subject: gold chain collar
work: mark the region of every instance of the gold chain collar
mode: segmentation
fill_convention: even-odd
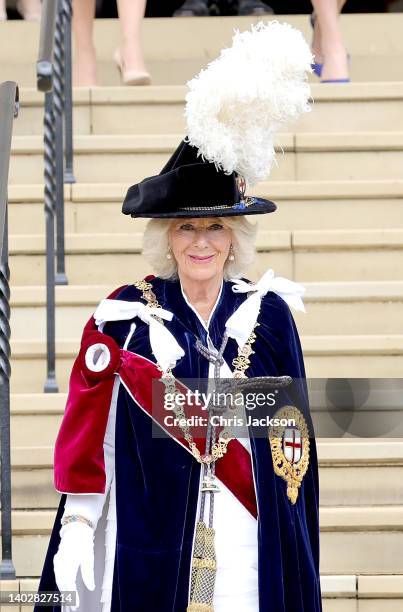
[[[218,441],[214,443],[211,454],[201,454],[194,441],[189,426],[185,424],[180,426],[191,451],[196,460],[201,463],[212,463],[226,454],[228,443],[233,439],[229,434],[223,430],[220,435]],[[254,353],[252,346],[256,339],[256,335],[253,330],[243,348],[238,348],[238,355],[231,361],[235,369],[233,373],[234,378],[247,378],[246,371],[250,364],[250,356]],[[151,283],[145,280],[141,280],[133,283],[136,288],[142,291],[142,297],[150,307],[157,308],[161,308],[155,294]],[[163,375],[161,379],[165,386],[166,393],[174,394],[178,393],[176,387],[175,380],[170,367]],[[186,422],[186,417],[182,406],[178,405],[174,402],[175,406],[174,411],[180,422]],[[256,323],[254,329],[260,324]],[[159,370],[163,371],[158,364]],[[162,324],[163,321],[157,317]]]

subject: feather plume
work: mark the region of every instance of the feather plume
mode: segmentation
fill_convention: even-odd
[[[288,24],[271,21],[266,23],[260,22],[244,32],[235,31],[231,48],[223,49],[220,55],[187,84],[189,89],[186,98],[187,141],[197,148],[203,159],[214,162],[217,168],[229,174],[235,171],[245,179],[248,187],[269,176],[275,157],[274,142],[276,132],[286,123],[297,119],[302,113],[310,111],[310,89],[306,75],[311,72],[312,53],[301,32]]]

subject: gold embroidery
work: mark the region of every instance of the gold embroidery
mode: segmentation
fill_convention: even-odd
[[[144,280],[140,280],[133,283],[136,288],[142,291],[142,296],[147,302],[148,306],[155,308],[161,308],[154,293],[152,289],[152,284]],[[161,321],[159,317],[157,318]]]
[[[214,559],[207,559],[195,558],[195,556],[192,560],[192,567],[197,568],[205,568],[215,570],[216,568],[216,560]]]
[[[134,282],[134,286],[140,290],[144,291],[148,291],[152,289],[152,284],[147,281],[144,279],[137,281]]]
[[[293,505],[296,503],[298,496],[298,490],[307,471],[309,463],[309,449],[310,445],[308,428],[305,420],[301,412],[295,406],[284,406],[276,412],[275,418],[293,420],[301,435],[301,457],[297,462],[291,463],[285,456],[283,448],[283,438],[287,426],[278,426],[269,431],[269,440],[271,448],[274,469],[275,473],[286,481],[287,485],[287,495]]]
[[[194,457],[199,463],[209,463],[209,461],[204,460],[205,456],[202,456],[194,441],[189,427],[186,423],[186,417],[182,404],[175,401],[173,409],[177,418],[182,420],[180,426],[185,438]],[[179,393],[176,387],[175,380],[171,368],[165,372],[161,378],[161,382],[165,385],[165,394],[169,394],[172,399]]]
[[[235,368],[233,375],[234,378],[247,378],[245,373],[251,363],[249,358],[254,352],[251,345],[255,342],[257,336],[253,330],[243,348],[238,347],[238,355],[232,360],[232,364]],[[219,440],[212,445],[212,454],[215,461],[226,453],[228,444],[233,438],[228,427],[224,427],[220,433]],[[260,324],[256,322],[254,326],[254,330]]]
[[[235,368],[234,372],[233,374],[234,378],[247,378],[245,373],[251,363],[249,358],[254,352],[251,345],[255,342],[257,336],[253,330],[243,348],[238,348],[238,356],[233,359],[232,364]],[[254,326],[254,330],[260,324],[256,322]]]
[[[214,612],[213,606],[209,603],[212,599],[215,585],[216,567],[216,558],[214,541],[215,537],[215,530],[211,527],[207,527],[203,521],[198,521],[196,528],[191,571],[190,601],[187,607],[187,612]]]
[[[196,460],[201,463],[205,463],[209,464],[223,457],[227,451],[227,447],[229,443],[233,438],[226,429],[222,430],[218,440],[212,445],[211,454],[201,454],[194,441],[189,426],[185,425],[180,426],[191,451]],[[245,373],[251,363],[249,358],[254,352],[251,345],[255,342],[257,336],[253,330],[243,348],[238,348],[238,356],[233,359],[232,363],[235,369],[233,374],[234,378],[247,378]],[[142,297],[150,307],[157,308],[161,308],[154,292],[153,292],[151,283],[143,279],[133,283],[136,288],[142,291]],[[165,387],[165,393],[172,394],[171,397],[179,393],[175,384],[175,379],[170,367],[163,375],[161,379]],[[179,419],[183,419],[182,423],[186,423],[186,416],[180,402],[173,402],[175,415]],[[156,317],[162,324],[163,322],[162,318]],[[260,324],[256,322],[254,329]],[[157,364],[158,368],[162,372],[161,367]]]
[[[213,444],[211,454],[201,454],[194,441],[188,425],[186,425],[186,416],[181,402],[173,402],[175,415],[178,419],[183,419],[182,423],[180,427],[192,453],[196,460],[200,463],[205,463],[209,464],[224,456],[227,450],[228,443],[232,438],[227,435],[223,431],[218,440]],[[152,284],[144,280],[140,280],[133,283],[136,288],[142,291],[142,298],[147,301],[149,306],[155,308],[161,308],[155,294],[152,290]],[[173,397],[179,393],[175,383],[175,379],[171,368],[164,372],[158,363],[157,366],[163,374],[161,381],[165,387],[165,393]],[[156,317],[162,324],[163,322],[162,318]]]
[[[190,601],[186,612],[213,612],[213,605],[207,602],[212,601],[217,567],[216,562],[214,540],[215,530],[211,527],[207,528],[205,522],[199,520],[196,527],[196,535],[193,550],[191,573],[191,583]],[[210,471],[210,463],[220,458],[226,453],[228,443],[232,438],[226,435],[220,435],[219,440],[212,447],[211,454],[206,453],[202,455],[198,449],[186,421],[185,414],[181,402],[173,401],[174,411],[177,418],[184,421],[179,420],[181,429],[193,455],[198,462],[207,464]],[[144,280],[134,283],[135,287],[142,291],[142,296],[149,306],[156,308],[161,307],[152,289],[152,285]],[[165,385],[165,393],[176,395],[178,391],[172,369],[168,368],[162,375],[160,380]],[[156,316],[162,324],[163,320]],[[158,363],[158,368],[162,371]]]

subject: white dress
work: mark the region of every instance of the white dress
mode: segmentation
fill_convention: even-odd
[[[215,530],[215,544],[217,564],[217,571],[213,602],[215,612],[258,612],[259,608],[258,595],[258,554],[257,521],[224,484],[217,479],[220,491],[214,495],[214,505],[213,526]],[[182,291],[184,297],[188,305],[195,313],[207,331],[212,316],[220,298],[220,293],[207,324],[189,302],[184,292]],[[220,367],[220,377],[225,378],[232,378],[232,372],[226,362]],[[246,449],[251,452],[249,439],[239,439]],[[217,349],[212,343],[209,334],[207,334],[208,349]],[[214,366],[210,363],[209,378],[214,378]],[[205,520],[208,520],[208,496],[206,497]],[[198,507],[196,516],[198,519],[201,496],[199,495]]]
[[[213,602],[215,612],[258,612],[259,607],[258,598],[258,562],[257,521],[222,482],[217,479],[220,489],[219,493],[214,494],[214,511],[213,526],[215,530],[215,542],[217,565],[216,581]],[[208,500],[206,500],[205,516],[207,521],[208,513]],[[249,440],[243,445],[250,450]]]

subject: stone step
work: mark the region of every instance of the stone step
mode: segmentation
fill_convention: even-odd
[[[400,612],[403,598],[403,580],[401,575],[353,575],[321,574],[321,589],[323,601],[323,612],[377,612],[380,608],[385,612]],[[36,591],[39,587],[39,578],[22,578],[13,580],[2,581],[3,590],[24,593],[28,591]],[[33,612],[33,607],[27,606],[15,606],[10,607],[4,606],[2,612]]]
[[[168,86],[155,85],[146,88],[113,86],[115,87],[81,88],[74,90],[74,113],[73,122],[75,134],[185,134],[184,106],[187,89],[185,85]],[[316,83],[312,83],[312,97],[314,101],[311,113],[305,114],[293,126],[285,126],[285,131],[310,132],[346,132],[403,130],[403,82],[370,82],[335,84],[329,87]],[[43,134],[43,116],[44,96],[35,89],[23,88],[20,92],[21,107],[18,119],[15,123],[14,134],[19,135]]]
[[[403,560],[401,553],[403,542],[403,506],[390,507],[382,506],[380,507],[330,507],[320,509],[321,537],[321,572],[325,574],[403,574]],[[14,510],[12,514],[13,536],[13,553],[17,576],[36,576],[40,575],[51,529],[55,518],[55,510]]]
[[[403,72],[401,66],[403,62],[403,53],[372,56],[355,54],[350,65],[350,78],[357,83],[377,82],[382,83],[399,82],[403,81]],[[151,59],[147,60],[147,68],[151,75],[153,86],[182,86],[206,67],[208,60],[204,58],[188,58],[171,60]],[[31,65],[25,62],[17,62],[0,66],[0,73],[1,81],[13,79],[25,87],[34,88],[36,80],[34,61]],[[120,76],[114,63],[111,59],[97,61],[97,71],[100,87],[117,87],[122,86]],[[320,87],[331,92],[335,84],[328,84],[322,83]],[[309,75],[309,82],[316,85],[319,80],[313,75]]]
[[[318,175],[323,180],[348,180],[401,179],[401,169],[403,162],[403,131],[356,132],[335,132],[283,133],[278,135],[276,144],[278,152],[277,163],[271,172],[271,180],[291,181],[317,180]],[[77,135],[74,141],[75,151],[74,172],[78,182],[98,182],[101,175],[104,182],[123,182],[129,185],[159,172],[182,138],[183,134],[147,135]],[[10,166],[10,184],[40,183],[43,179],[43,144],[40,136],[14,136]]]
[[[355,505],[360,507],[366,504],[402,504],[402,489],[400,485],[403,475],[403,465],[397,466],[320,467],[320,490],[321,506],[326,507],[336,505]],[[43,468],[31,466],[29,470],[13,467],[12,474],[13,508],[50,508],[57,507],[58,495],[53,486],[53,472],[52,467]]]
[[[244,30],[261,19],[248,16],[197,19],[159,19],[146,19],[143,24],[143,46],[147,65],[151,73],[154,84],[183,84],[219,54],[221,48],[230,44],[234,29]],[[342,14],[340,21],[344,40],[351,56],[351,76],[354,81],[403,81],[403,46],[401,34],[403,27],[403,18],[400,13],[384,14]],[[39,24],[18,21],[2,24],[2,35],[0,43],[0,51],[3,62],[0,68],[0,80],[15,79],[24,87],[35,87],[35,64],[38,48]],[[119,85],[119,73],[112,60],[114,50],[119,44],[119,25],[117,20],[96,20],[95,27],[95,42],[98,59],[98,73],[101,85]],[[307,15],[276,15],[276,19],[287,22],[303,31],[307,39],[311,40],[311,31]],[[19,44],[24,39],[24,45]]]
[[[301,340],[308,377],[313,378],[349,377],[354,378],[400,378],[403,364],[403,335],[391,334],[373,334],[369,335],[319,335],[301,336]],[[11,363],[12,369],[11,388],[13,392],[42,392],[46,372],[46,356],[45,341],[20,341],[16,340],[11,342]],[[56,344],[57,366],[57,380],[61,391],[67,389],[68,378],[71,367],[79,347],[79,338],[75,340],[58,340]]]
[[[358,602],[357,612],[377,612],[381,610],[384,612],[399,612],[403,606],[402,587],[402,576],[366,576],[362,575],[357,577],[357,588]]]
[[[258,278],[269,268],[274,268],[276,275],[302,282],[401,280],[401,266],[403,242],[403,229],[345,230],[297,230],[293,231],[279,230],[263,230],[258,233],[256,244],[257,252],[256,260],[247,272],[253,279]],[[66,268],[69,284],[126,284],[128,279],[127,272],[130,268],[133,281],[150,273],[150,267],[141,255],[142,243],[142,234],[137,232],[130,234],[66,234]],[[19,235],[10,235],[10,259],[11,281],[12,285],[45,285],[45,237],[41,235]]]
[[[402,329],[403,281],[359,281],[355,282],[338,282],[304,283],[306,290],[304,297],[305,313],[293,311],[293,315],[300,333],[310,335],[333,334],[337,335],[362,334],[400,333]],[[111,284],[107,286],[92,286],[70,285],[56,287],[56,338],[81,336],[83,327],[100,301],[112,292],[115,287]],[[12,336],[13,340],[34,340],[46,337],[46,289],[42,286],[13,286],[11,293],[11,314]]]
[[[252,194],[274,200],[278,206],[275,214],[259,216],[258,225],[260,229],[271,230],[382,229],[403,227],[403,180],[339,181],[265,181],[250,190]],[[138,219],[134,221],[121,213],[121,205],[129,184],[91,183],[77,183],[65,186],[65,227],[68,234],[109,233],[126,233],[134,226],[137,232],[143,232],[147,219]],[[9,185],[9,234],[45,234],[45,219],[43,199],[44,186],[40,184]]]
[[[348,506],[403,505],[403,490],[401,486],[403,474],[403,443],[401,439],[379,438],[369,440],[356,438],[344,439],[328,439],[317,437],[317,444],[320,469],[320,503],[322,507],[339,506]],[[63,393],[57,394],[21,394],[11,395],[12,492],[12,504],[14,509],[39,508],[57,508],[58,494],[53,487],[53,449],[63,415],[67,395]],[[314,421],[316,416],[312,409]]]

